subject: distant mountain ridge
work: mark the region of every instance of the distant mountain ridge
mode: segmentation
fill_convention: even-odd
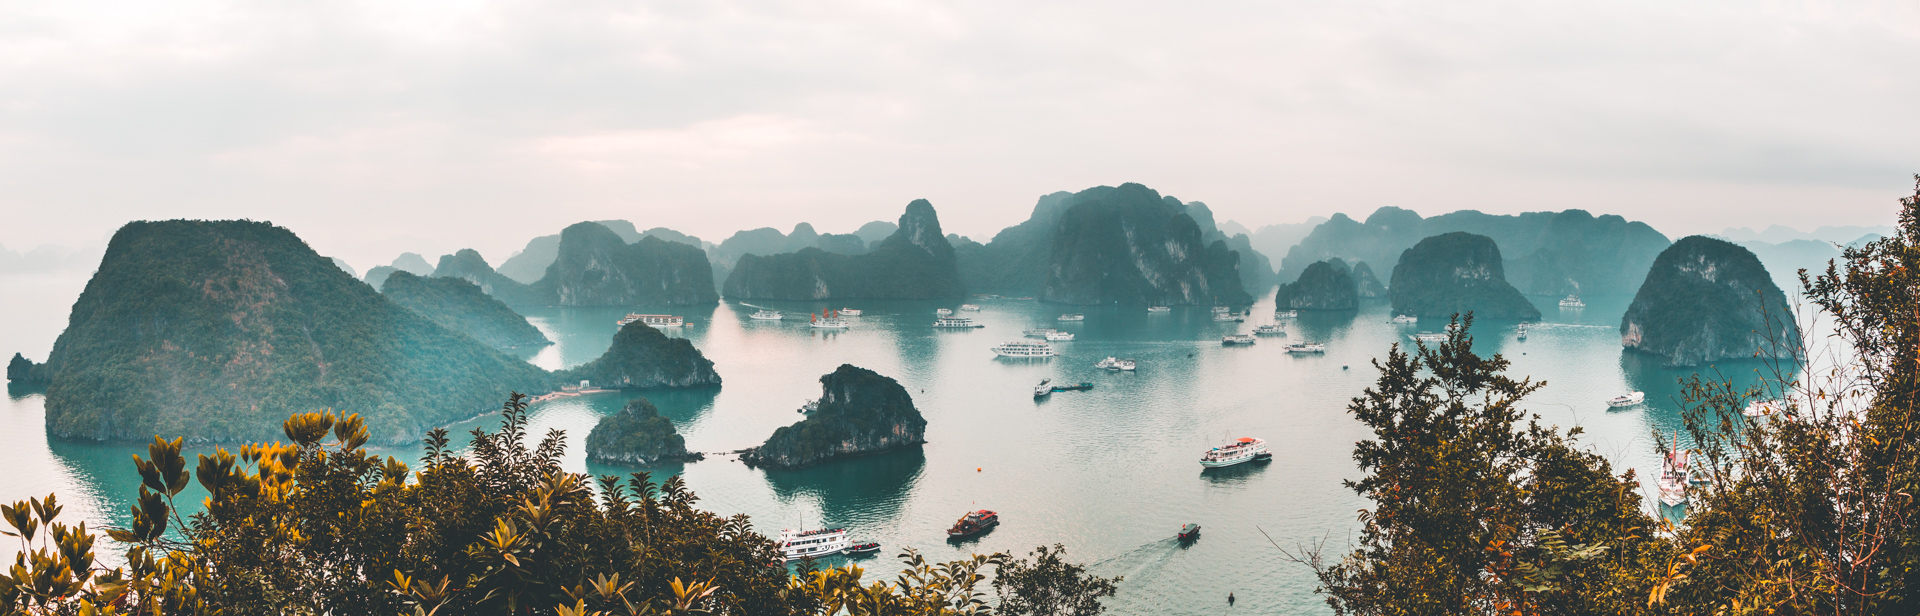
[[[741,257],[724,285],[726,298],[738,299],[818,300],[823,299],[948,299],[964,297],[968,291],[961,280],[953,247],[942,232],[937,213],[930,203],[923,199],[909,203],[892,233],[869,253],[854,255],[838,254],[815,248],[765,256],[749,253]]]
[[[631,244],[606,227],[597,223],[583,222],[567,227],[562,233],[557,257],[540,280],[531,286],[532,292],[558,306],[610,306],[652,304],[700,305],[717,303],[718,298],[705,252],[693,246],[646,236]]]

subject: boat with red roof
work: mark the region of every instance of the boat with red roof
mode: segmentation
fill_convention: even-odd
[[[1200,461],[1203,466],[1210,468],[1226,467],[1252,461],[1270,459],[1270,455],[1263,439],[1243,437],[1225,446],[1213,448],[1204,454]]]
[[[996,526],[999,521],[996,512],[983,509],[967,513],[954,524],[947,532],[950,539],[962,539],[982,534]]]

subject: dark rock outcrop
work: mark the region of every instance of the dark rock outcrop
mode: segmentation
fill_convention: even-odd
[[[1238,255],[1222,241],[1205,244],[1200,226],[1185,211],[1185,205],[1139,184],[1125,184],[1117,188],[1099,187],[1074,195],[1076,202],[1061,216],[1052,237],[1040,299],[1071,304],[1242,305],[1251,303],[1238,273]]]
[[[748,254],[740,258],[725,283],[725,297],[738,299],[818,300],[823,299],[948,299],[964,297],[967,292],[960,279],[953,248],[942,233],[935,210],[925,199],[910,203],[899,220],[898,229],[869,253],[851,256],[808,247],[797,252],[765,256]]]
[[[702,454],[688,451],[683,438],[670,420],[659,415],[657,408],[645,398],[639,398],[629,402],[621,411],[601,419],[587,436],[585,450],[589,458],[598,462],[644,466],[656,464],[699,460],[705,458]]]
[[[584,221],[563,230],[557,256],[544,277],[532,286],[533,291],[554,304],[565,306],[623,306],[653,304],[697,305],[717,303],[711,268],[704,251],[698,248],[649,236],[630,245],[604,225]]]
[[[487,345],[501,349],[549,345],[551,341],[519,314],[466,279],[446,277],[424,278],[405,272],[396,272],[387,279],[381,293],[396,304],[412,310],[449,329],[461,332]]]
[[[287,415],[332,408],[361,414],[377,442],[416,442],[426,430],[497,407],[504,392],[540,393],[551,389],[552,375],[399,306],[352,278],[284,228],[252,221],[130,222],[115,234],[98,271],[74,304],[68,325],[50,353],[45,423],[49,436],[101,440],[146,440],[156,434],[179,435],[193,441],[262,440],[274,438]]]
[[[1792,357],[1799,347],[1799,332],[1782,291],[1776,286],[1758,258],[1747,249],[1726,241],[1691,235],[1676,242],[1658,256],[1621,322],[1622,343],[1629,350],[1660,356],[1668,365],[1689,366],[1724,359],[1753,358],[1757,356]]]
[[[852,365],[843,365],[820,379],[823,387],[817,410],[803,421],[779,429],[762,445],[744,452],[741,459],[752,465],[785,468],[806,466],[835,458],[882,452],[920,445],[925,442],[926,421],[914,405],[908,392],[895,380]]]
[[[441,258],[432,275],[435,278],[455,278],[464,280],[477,286],[487,295],[512,306],[538,306],[548,304],[546,300],[530,286],[496,272],[479,253],[471,249],[463,249],[451,255],[446,255]]]
[[[1348,310],[1358,308],[1358,286],[1346,264],[1337,258],[1310,264],[1295,282],[1281,285],[1276,294],[1276,308],[1283,310]]]
[[[6,374],[8,381],[21,384],[45,384],[51,379],[44,364],[37,364],[27,359],[21,353],[16,353],[11,359],[8,365]]]
[[[1364,298],[1376,298],[1387,297],[1388,292],[1384,284],[1380,282],[1369,265],[1363,261],[1354,264],[1351,272],[1355,282],[1358,296]]]
[[[1464,232],[1452,232],[1424,239],[1402,253],[1393,273],[1389,293],[1394,314],[1428,317],[1448,317],[1454,314],[1471,312],[1482,318],[1513,319],[1538,319],[1541,313],[1523,295],[1505,280],[1500,249],[1491,238]]]
[[[651,327],[637,321],[623,326],[615,335],[608,351],[599,358],[575,368],[559,372],[561,379],[568,382],[587,380],[594,386],[627,389],[707,387],[721,385],[721,379],[708,359],[686,339],[671,338]]]

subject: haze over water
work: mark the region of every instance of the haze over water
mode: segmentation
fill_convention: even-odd
[[[856,561],[880,578],[899,569],[892,555],[909,546],[937,560],[1058,543],[1100,575],[1125,575],[1110,614],[1221,614],[1228,591],[1237,596],[1236,613],[1324,613],[1310,570],[1287,559],[1265,536],[1288,548],[1327,537],[1328,558],[1337,559],[1358,527],[1354,513],[1368,505],[1340,483],[1359,476],[1350,456],[1354,442],[1370,435],[1344,409],[1377,375],[1370,362],[1415,331],[1439,331],[1445,324],[1391,325],[1385,301],[1372,301],[1356,313],[1305,313],[1286,323],[1288,338],[1264,338],[1252,347],[1222,348],[1219,337],[1273,321],[1269,293],[1246,323],[1215,323],[1206,308],[1175,308],[1171,314],[1150,315],[1141,307],[1072,307],[1017,300],[978,300],[984,330],[948,331],[930,329],[936,307],[957,308],[959,302],[729,303],[694,310],[661,306],[541,309],[527,316],[557,343],[528,358],[546,369],[576,365],[602,354],[626,311],[684,314],[694,326],[668,334],[688,338],[715,363],[726,384],[714,390],[627,392],[553,401],[533,408],[531,435],[564,429],[569,439],[567,470],[596,474],[681,474],[707,510],[751,515],[756,529],[771,535],[783,528],[846,526],[857,539],[882,542],[882,556]],[[1616,328],[1630,298],[1588,297],[1585,310],[1559,310],[1554,298],[1532,297],[1545,316],[1526,341],[1514,340],[1514,323],[1484,320],[1474,327],[1476,351],[1511,359],[1513,373],[1548,383],[1523,405],[1553,425],[1584,427],[1580,442],[1609,457],[1619,470],[1636,466],[1648,495],[1659,461],[1649,434],[1679,429],[1677,379],[1691,373],[1621,352]],[[787,471],[751,470],[724,453],[759,444],[775,429],[802,419],[795,409],[820,393],[818,378],[845,362],[900,380],[929,422],[925,447]],[[128,459],[145,445],[50,441],[44,433],[42,395],[10,389],[0,421],[0,502],[54,493],[91,526],[124,524],[138,479]],[[707,461],[643,469],[588,463],[579,447],[596,421],[638,395],[651,399]],[[0,309],[0,351],[44,359],[82,283],[62,278],[15,283],[15,297]],[[989,349],[1035,326],[1076,332],[1076,341],[1055,343],[1062,356],[1044,360],[997,359]],[[1273,462],[1203,472],[1196,459],[1207,449],[1242,435],[1268,439]],[[970,542],[948,543],[942,531],[966,510],[996,509],[1004,521],[998,529]],[[845,306],[866,310],[849,332],[816,332],[806,326],[806,312]],[[1043,378],[1095,386],[1034,401],[1032,386]],[[1633,389],[1648,393],[1645,406],[1609,411],[1603,400]],[[1139,359],[1137,373],[1108,373],[1092,366],[1109,355]],[[1326,342],[1325,356],[1288,356],[1284,342]],[[1749,379],[1762,364],[1734,361],[1716,368],[1723,375]],[[1172,537],[1185,522],[1203,525],[1201,540],[1183,548]],[[789,312],[789,321],[767,323],[746,318],[758,305]],[[495,428],[496,415],[451,426],[458,444],[473,427]],[[414,463],[421,452],[415,447],[380,451]],[[1087,315],[1078,325],[1053,320],[1067,310]],[[198,503],[197,484],[181,502]]]

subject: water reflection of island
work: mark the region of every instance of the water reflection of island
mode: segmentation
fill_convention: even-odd
[[[896,520],[923,473],[926,457],[920,446],[886,453],[837,460],[793,470],[767,469],[765,475],[768,484],[782,501],[790,501],[800,496],[809,495],[816,498],[827,525],[849,525],[857,522],[864,526]]]

